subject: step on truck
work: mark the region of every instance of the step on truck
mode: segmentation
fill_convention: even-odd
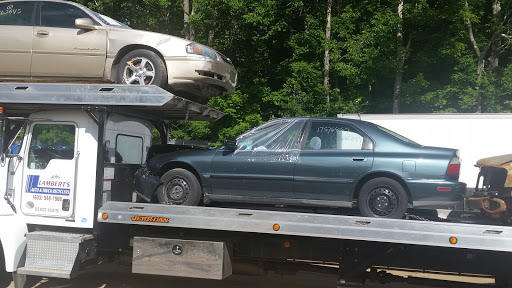
[[[283,207],[192,207],[142,202],[134,187],[135,171],[143,166],[153,141],[153,129],[158,130],[162,143],[168,143],[168,122],[178,120],[216,120],[224,116],[221,111],[175,96],[157,87],[112,85],[0,83],[1,152],[0,157],[0,193],[4,195],[0,205],[0,254],[5,272],[11,273],[15,288],[24,288],[27,275],[63,278],[70,278],[105,260],[122,259],[130,263],[133,273],[217,279],[223,279],[234,273],[262,275],[268,271],[290,271],[309,270],[337,274],[339,279],[332,287],[362,287],[366,280],[383,282],[396,277],[389,277],[388,270],[427,271],[444,274],[477,275],[494,278],[498,285],[506,286],[512,282],[508,267],[512,262],[512,227],[497,225],[493,222],[476,224],[472,213],[459,210],[456,223],[436,210],[435,222],[416,216],[409,219],[386,219],[339,215],[319,211],[287,210]],[[434,281],[438,286],[467,287],[466,283]]]

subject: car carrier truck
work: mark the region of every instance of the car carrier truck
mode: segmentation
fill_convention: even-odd
[[[256,274],[271,270],[319,270],[337,273],[339,280],[332,287],[363,287],[364,279],[387,280],[386,273],[377,272],[388,268],[487,276],[495,278],[497,284],[507,286],[510,282],[509,266],[512,262],[512,227],[501,226],[491,220],[480,220],[474,213],[459,212],[456,217],[442,217],[442,211],[435,211],[434,222],[410,212],[408,219],[390,219],[368,218],[329,211],[288,210],[284,207],[192,207],[151,203],[138,200],[133,183],[135,171],[143,166],[152,143],[152,132],[154,128],[160,132],[163,143],[167,141],[167,122],[175,120],[216,120],[223,116],[222,112],[173,95],[157,87],[116,85],[0,83],[1,152],[0,157],[0,192],[3,196],[0,206],[0,252],[6,272],[11,273],[15,288],[23,288],[27,275],[64,278],[71,278],[82,272],[84,267],[95,265],[101,260],[128,254],[133,273],[223,279],[238,271]],[[446,286],[454,287],[458,283],[450,283]]]

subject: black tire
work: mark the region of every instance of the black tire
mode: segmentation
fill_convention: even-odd
[[[372,179],[363,185],[360,191],[358,199],[358,205],[361,215],[367,217],[374,217],[399,219],[403,217],[407,209],[408,201],[408,197],[404,188],[396,181],[389,178],[381,177]]]
[[[0,242],[0,275],[4,275],[2,274],[6,273],[5,259],[2,245]]]
[[[155,53],[149,50],[137,49],[128,53],[121,59],[116,72],[116,83],[121,84],[144,85],[156,85],[163,88],[167,88],[167,72],[165,64],[161,58]]]
[[[3,249],[1,242],[0,243],[0,287],[6,287],[8,286],[12,279],[10,273],[6,272],[5,261],[5,259]]]
[[[163,184],[158,188],[157,193],[159,203],[176,205],[195,206],[199,203],[201,196],[201,187],[199,182],[195,175],[186,169],[176,168],[165,173],[161,178]]]

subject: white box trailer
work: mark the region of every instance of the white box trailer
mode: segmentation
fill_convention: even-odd
[[[512,127],[512,114],[503,113],[497,114],[493,113],[477,114],[462,113],[458,114],[339,114],[338,117],[364,120],[382,126],[425,146],[445,147],[458,149],[461,157],[461,170],[459,180],[466,183],[470,194],[476,185],[479,168],[474,166],[479,159],[498,155],[511,154],[512,150],[508,143],[512,142],[512,135],[506,132],[508,127]]]

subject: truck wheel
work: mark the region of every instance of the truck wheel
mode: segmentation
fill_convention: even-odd
[[[165,65],[162,59],[155,53],[149,50],[137,49],[126,54],[121,60],[118,69],[117,67],[116,83],[120,84],[143,85],[156,85],[163,88],[167,88],[167,73]]]
[[[178,205],[195,206],[199,203],[201,196],[201,187],[199,182],[195,175],[189,171],[181,168],[176,168],[165,173],[161,178],[163,184],[158,188],[157,193],[158,199],[160,203]]]
[[[396,181],[389,178],[381,177],[379,178],[374,178],[363,185],[360,191],[358,199],[358,205],[361,215],[368,217],[375,217],[401,219],[407,210],[408,197],[403,187]]]

